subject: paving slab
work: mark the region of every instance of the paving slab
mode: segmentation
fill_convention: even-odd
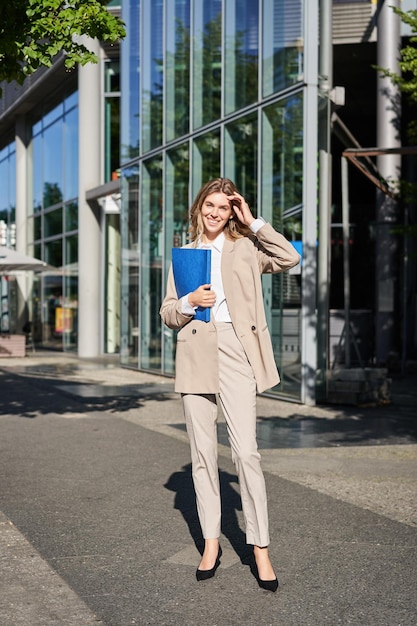
[[[225,557],[214,579],[200,584],[194,579],[201,543],[190,470],[189,448],[185,433],[175,425],[181,421],[181,407],[166,378],[156,390],[157,378],[117,371],[117,367],[72,367],[71,362],[54,366],[50,360],[48,367],[18,373],[13,365],[0,370],[0,539],[3,546],[13,532],[12,557],[0,558],[0,580],[16,580],[6,588],[7,624],[71,624],[71,619],[80,619],[79,624],[102,623],[108,626],[124,626],[128,624],[191,625],[280,624],[284,626],[330,624],[406,626],[415,625],[417,576],[416,563],[417,529],[413,526],[415,499],[409,503],[411,522],[395,520],[389,509],[373,510],[380,495],[369,490],[369,508],[358,483],[413,484],[415,444],[344,446],[321,448],[262,448],[269,500],[272,539],[271,553],[281,583],[277,595],[260,590],[250,571],[250,549],[245,544],[236,475],[227,445],[220,442],[220,470],[223,504],[222,544]],[[142,385],[142,393],[113,396],[114,392],[72,393],[57,387],[90,382],[94,386]],[[262,413],[277,411],[280,406],[261,399]],[[392,495],[399,508],[405,505],[397,488]],[[287,411],[301,413],[305,407],[294,406]],[[33,555],[32,567],[28,567],[28,553]]]

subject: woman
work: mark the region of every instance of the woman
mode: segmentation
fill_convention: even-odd
[[[264,310],[260,274],[284,271],[298,264],[300,257],[292,245],[261,218],[254,218],[243,196],[239,194],[233,182],[221,177],[205,183],[198,193],[190,210],[190,247],[207,247],[211,249],[211,283],[203,285],[178,300],[172,269],[169,273],[166,296],[159,311],[163,321],[169,328],[179,330],[177,341],[175,390],[182,394],[183,407],[191,448],[192,470],[199,518],[205,543],[204,551],[196,573],[198,581],[213,577],[220,562],[221,550],[219,543],[221,517],[219,479],[217,460],[217,395],[223,410],[234,463],[238,473],[247,543],[254,546],[255,571],[259,585],[266,590],[277,591],[278,581],[268,555],[269,534],[266,491],[256,439],[256,391],[261,392],[277,384],[279,380]],[[211,319],[208,323],[194,319],[196,307],[211,307]]]

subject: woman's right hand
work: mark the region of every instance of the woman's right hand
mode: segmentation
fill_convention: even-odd
[[[199,307],[210,308],[214,305],[216,300],[216,296],[215,292],[211,290],[211,284],[203,284],[194,291],[188,294],[188,300],[189,304],[193,307]]]

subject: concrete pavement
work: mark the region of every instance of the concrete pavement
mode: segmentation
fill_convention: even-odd
[[[259,438],[268,489],[272,539],[271,552],[281,584],[276,596],[260,590],[250,572],[235,475],[222,421],[219,426],[219,446],[224,512],[222,543],[224,557],[214,580],[197,584],[194,574],[200,541],[190,474],[188,442],[183,427],[180,400],[172,391],[172,380],[119,368],[116,360],[84,361],[60,354],[45,353],[0,361],[0,462],[1,626],[61,624],[78,625],[98,623],[120,626],[131,624],[254,624],[311,625],[329,624],[410,625],[416,623],[417,454],[415,417],[417,385],[398,381],[392,406],[375,408],[307,407],[266,398],[258,398]]]

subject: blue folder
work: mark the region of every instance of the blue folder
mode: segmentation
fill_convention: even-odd
[[[172,248],[172,265],[175,284],[178,298],[182,297],[193,291],[203,284],[209,284],[211,281],[211,250],[198,248]],[[210,308],[202,307],[197,307],[195,314],[195,319],[206,322],[210,321]]]

